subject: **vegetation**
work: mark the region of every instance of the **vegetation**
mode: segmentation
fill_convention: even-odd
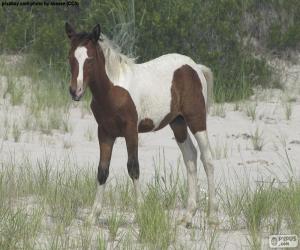
[[[217,101],[236,101],[235,111],[242,105],[238,100],[248,97],[255,85],[278,86],[272,76],[273,72],[263,55],[269,54],[280,56],[292,49],[299,49],[299,14],[300,2],[296,0],[217,0],[213,1],[195,0],[146,1],[122,0],[82,0],[79,7],[30,7],[18,8],[6,7],[0,8],[0,55],[0,80],[7,83],[1,96],[5,101],[2,106],[11,105],[12,111],[24,108],[25,116],[15,120],[8,110],[3,116],[1,138],[17,142],[23,142],[27,130],[43,132],[47,135],[59,130],[63,133],[72,132],[69,122],[69,108],[71,102],[68,91],[69,74],[67,61],[68,43],[64,30],[64,23],[67,19],[79,30],[89,29],[96,23],[100,23],[104,33],[115,40],[125,53],[138,57],[138,62],[145,61],[166,53],[176,52],[188,55],[213,69],[215,76],[215,96]],[[237,232],[246,229],[249,245],[254,249],[261,249],[264,235],[282,233],[300,233],[300,185],[295,180],[285,141],[282,140],[285,151],[283,166],[290,176],[290,181],[286,183],[274,182],[263,182],[254,187],[238,183],[232,190],[226,185],[216,188],[222,222],[220,230],[210,231],[206,224],[207,197],[206,188],[198,197],[198,208],[193,223],[195,227],[186,231],[177,225],[178,211],[182,211],[187,201],[187,183],[177,171],[185,168],[178,163],[176,171],[167,174],[164,153],[154,158],[155,172],[153,182],[143,189],[143,202],[136,207],[133,188],[129,177],[124,181],[109,182],[105,194],[103,214],[92,228],[87,228],[84,222],[91,208],[95,194],[95,173],[88,168],[81,170],[71,167],[69,161],[59,161],[48,156],[32,164],[25,155],[17,159],[13,151],[9,161],[2,157],[0,163],[0,249],[170,249],[173,245],[178,249],[186,249],[186,243],[197,249],[202,242],[206,249],[220,249],[217,245],[219,235],[228,229]],[[254,150],[262,151],[266,143],[264,132],[257,129],[249,136]],[[213,153],[215,159],[226,159],[230,153],[226,140],[223,144],[217,137]],[[254,123],[257,119],[257,103],[248,102],[243,109]],[[83,117],[88,113],[91,94],[87,93],[82,103],[78,104]],[[283,103],[283,111],[287,120],[293,119],[291,100],[286,99]],[[226,106],[222,103],[214,106],[213,114],[226,117]],[[20,54],[15,63],[8,63],[4,54]],[[91,142],[95,136],[89,126],[83,135]],[[65,137],[63,148],[72,148],[72,141]],[[259,45],[260,56],[254,55],[257,50],[256,41]]]
[[[122,48],[125,53],[137,56],[139,62],[145,61],[169,52],[178,52],[192,57],[195,61],[209,66],[214,70],[216,86],[215,95],[217,101],[232,101],[247,97],[252,93],[252,89],[255,85],[270,86],[279,86],[272,76],[272,70],[267,64],[263,57],[256,57],[253,53],[253,40],[257,40],[266,53],[280,54],[289,49],[299,49],[300,19],[300,2],[296,0],[281,1],[279,0],[265,1],[249,0],[245,1],[231,0],[222,0],[208,1],[200,0],[183,1],[179,0],[163,1],[106,0],[100,1],[94,0],[80,1],[79,7],[26,7],[22,8],[4,7],[0,10],[0,50],[7,53],[28,52],[32,54],[40,67],[40,60],[45,63],[47,71],[51,70],[59,74],[66,75],[68,42],[64,32],[64,23],[67,19],[79,30],[89,29],[97,23],[101,24],[104,33],[115,40]]]
[[[166,170],[162,162],[157,167],[161,169],[161,174],[156,174],[152,183],[143,189],[143,201],[140,206],[136,206],[132,184],[128,178],[124,181],[119,180],[115,183],[109,182],[105,193],[102,213],[94,226],[90,228],[84,223],[93,203],[96,190],[95,179],[95,173],[88,168],[84,169],[72,168],[67,161],[63,166],[55,169],[56,159],[47,154],[34,165],[25,158],[17,163],[13,159],[1,162],[0,177],[0,249],[106,249],[110,245],[117,249],[168,249],[174,245],[178,249],[185,249],[188,239],[181,236],[190,237],[188,245],[201,249],[224,249],[220,245],[219,236],[224,230],[237,231],[247,229],[246,238],[252,249],[264,249],[263,242],[272,234],[279,234],[283,232],[300,234],[300,184],[291,179],[286,183],[281,183],[274,180],[270,182],[261,182],[254,188],[245,183],[236,183],[232,188],[225,185],[217,189],[217,195],[222,222],[220,232],[206,227],[205,217],[207,201],[204,194],[199,195],[199,210],[195,216],[194,227],[184,232],[177,222],[178,217],[176,211],[185,205],[184,199],[180,199],[180,191],[186,196],[186,189],[181,189],[183,184],[176,174],[172,177],[165,174]],[[166,202],[166,198],[175,193],[175,202]],[[172,189],[166,189],[166,185],[172,185]],[[285,160],[289,161],[288,154]]]

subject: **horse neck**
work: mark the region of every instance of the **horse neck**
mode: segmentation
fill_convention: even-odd
[[[104,57],[101,52],[98,52],[97,55],[96,59],[96,63],[94,67],[94,75],[93,79],[90,84],[90,88],[94,99],[95,100],[100,104],[103,102],[108,102],[109,100],[109,92],[113,85],[109,79],[105,69],[105,61]]]

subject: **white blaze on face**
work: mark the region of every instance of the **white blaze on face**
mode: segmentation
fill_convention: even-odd
[[[79,47],[75,50],[74,55],[77,61],[79,66],[78,70],[77,83],[76,95],[79,96],[83,93],[83,68],[85,61],[88,57],[87,52],[87,48],[85,47]]]

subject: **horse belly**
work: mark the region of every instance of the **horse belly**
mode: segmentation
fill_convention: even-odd
[[[144,132],[148,132],[153,131],[159,128],[166,116],[170,113],[171,105],[171,82],[168,84],[164,84],[166,85],[156,89],[143,89],[142,93],[136,102],[136,107],[138,115],[138,125],[139,131]]]

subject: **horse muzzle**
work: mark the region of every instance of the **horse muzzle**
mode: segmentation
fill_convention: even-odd
[[[73,87],[69,87],[69,91],[72,98],[72,100],[76,101],[80,101],[80,100],[84,93],[84,90],[82,88],[75,90],[71,88]]]

